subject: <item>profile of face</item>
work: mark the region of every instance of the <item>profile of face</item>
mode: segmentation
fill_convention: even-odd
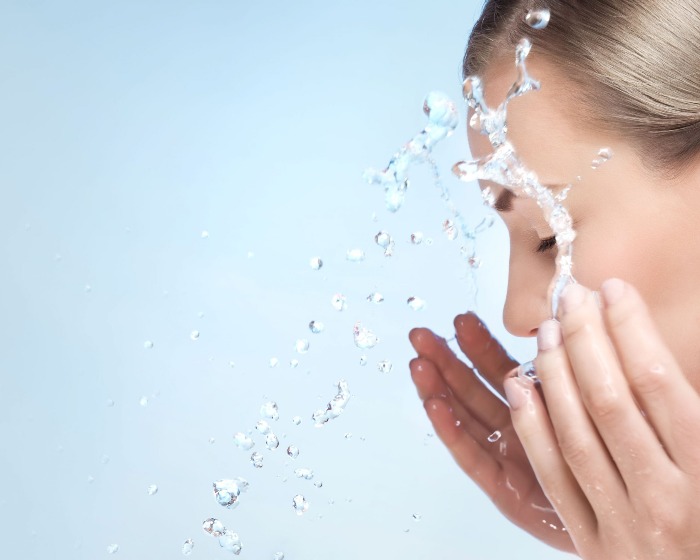
[[[576,87],[557,67],[533,53],[528,59],[528,71],[543,84],[541,90],[517,98],[508,105],[508,138],[526,168],[536,173],[541,183],[559,192],[568,184],[573,185],[564,204],[572,217],[577,237],[574,243],[574,275],[578,282],[595,291],[606,278],[618,277],[634,285],[647,303],[662,335],[694,386],[700,389],[700,311],[695,308],[700,288],[697,281],[700,267],[700,165],[690,167],[671,180],[646,165],[631,143],[612,133],[580,124],[587,121],[586,110],[572,93]],[[504,309],[504,324],[516,336],[534,336],[540,323],[551,316],[547,290],[555,272],[556,245],[552,238],[553,234],[534,200],[511,195],[503,186],[481,180],[481,188],[491,187],[498,201],[496,209],[508,228],[510,239],[510,265],[507,297]],[[517,75],[511,58],[491,64],[482,76],[487,104],[495,108],[504,100]],[[468,127],[471,152],[476,159],[492,152],[488,138]],[[591,165],[602,147],[611,148],[615,157],[595,170]]]

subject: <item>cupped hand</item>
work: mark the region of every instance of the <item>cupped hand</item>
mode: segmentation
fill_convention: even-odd
[[[541,384],[542,395],[527,380],[512,378],[505,381],[505,388],[511,407],[513,424],[539,482],[569,532],[578,554],[586,560],[636,559],[693,560],[700,558],[700,397],[684,375],[658,333],[644,303],[634,288],[615,278],[604,283],[601,289],[604,303],[602,311],[590,291],[577,284],[567,287],[561,300],[559,321],[547,321],[539,328],[536,367]],[[446,440],[453,446],[455,429]],[[469,466],[474,457],[463,459]]]
[[[424,406],[437,434],[450,451],[458,464],[481,488],[492,500],[502,513],[517,525],[543,541],[561,550],[574,551],[572,541],[562,522],[543,491],[515,431],[508,406],[487,387],[504,395],[503,379],[518,365],[492,336],[480,320],[474,314],[464,314],[455,319],[456,336],[459,346],[474,366],[469,367],[454,354],[445,341],[426,329],[414,329],[410,334],[410,340],[419,356],[410,363],[412,377]]]

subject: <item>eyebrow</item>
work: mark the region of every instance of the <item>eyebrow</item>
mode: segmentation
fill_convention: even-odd
[[[513,192],[506,188],[504,188],[500,194],[494,204],[494,209],[500,212],[507,212],[511,211],[513,206],[512,201],[515,196]]]

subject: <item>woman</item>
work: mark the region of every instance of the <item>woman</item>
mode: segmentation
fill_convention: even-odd
[[[496,206],[510,233],[510,272],[503,322],[513,335],[538,337],[536,365],[540,386],[512,374],[516,364],[472,313],[455,318],[457,340],[474,369],[460,361],[442,339],[425,329],[415,329],[409,337],[419,356],[411,362],[411,373],[431,422],[463,470],[486,492],[509,519],[544,542],[587,559],[700,559],[700,308],[697,277],[700,272],[700,237],[695,233],[700,215],[700,7],[692,0],[548,0],[552,18],[544,29],[533,29],[526,20],[527,11],[544,7],[527,0],[489,0],[473,31],[464,61],[464,75],[480,75],[489,107],[501,104],[516,77],[512,57],[518,40],[527,36],[533,44],[527,70],[543,84],[541,90],[515,99],[508,107],[508,137],[524,164],[555,190],[574,182],[565,204],[575,223],[574,274],[579,283],[567,287],[561,297],[558,320],[551,320],[547,289],[554,273],[555,241],[534,202],[513,196],[502,186],[482,181],[499,199]],[[468,131],[473,156],[487,155],[492,147],[477,131]],[[592,156],[602,147],[610,147],[615,157],[597,170],[590,169]],[[473,373],[473,369],[509,402],[507,407]]]

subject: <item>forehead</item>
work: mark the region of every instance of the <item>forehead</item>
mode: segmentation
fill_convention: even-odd
[[[541,90],[528,93],[511,101],[507,108],[508,139],[527,168],[535,172],[543,183],[568,183],[583,172],[605,141],[605,137],[580,124],[586,120],[585,110],[574,98],[574,85],[551,65],[540,59],[534,53],[528,59],[528,72],[541,83]],[[502,103],[517,76],[513,60],[501,60],[489,66],[481,77],[487,104],[493,109]],[[482,157],[492,151],[488,138],[469,128],[469,142],[473,157]]]

